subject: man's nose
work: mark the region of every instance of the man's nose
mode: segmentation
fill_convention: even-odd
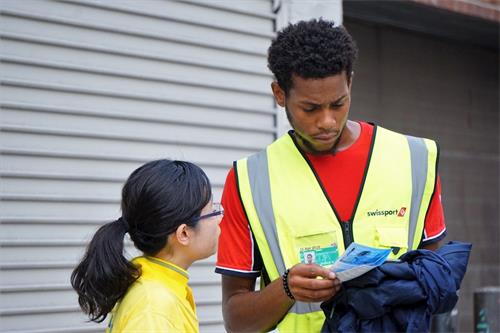
[[[330,108],[326,107],[324,107],[323,109],[322,107],[320,114],[318,115],[318,119],[317,124],[318,128],[324,130],[330,130],[335,128],[337,123],[334,112]]]

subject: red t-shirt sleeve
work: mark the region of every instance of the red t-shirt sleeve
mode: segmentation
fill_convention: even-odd
[[[232,168],[227,176],[222,196],[222,205],[224,208],[224,216],[220,224],[221,232],[219,239],[216,267],[215,272],[221,274],[253,278],[261,275],[262,261],[254,239],[244,210],[242,205],[237,186],[236,175]]]
[[[438,175],[435,191],[433,195],[425,222],[423,239],[422,240],[421,245],[426,245],[437,242],[444,238],[446,235],[446,227],[445,222],[444,213],[441,200],[441,185],[440,178]]]

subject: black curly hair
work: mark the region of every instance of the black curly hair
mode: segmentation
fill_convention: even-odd
[[[343,26],[334,26],[334,22],[321,19],[313,19],[308,21],[302,21],[289,25],[277,34],[268,50],[268,67],[274,75],[280,86],[287,94],[292,87],[292,78],[294,74],[303,78],[323,78],[345,72],[350,81],[354,62],[356,60],[358,49],[351,36]]]

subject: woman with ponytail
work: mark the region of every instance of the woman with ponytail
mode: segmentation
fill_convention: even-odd
[[[79,305],[92,321],[101,322],[111,313],[111,318],[106,332],[198,332],[198,323],[193,295],[188,285],[188,268],[193,262],[210,256],[215,253],[220,230],[219,225],[223,212],[212,203],[211,185],[205,173],[197,166],[189,162],[165,160],[157,160],[145,164],[134,171],[123,186],[121,206],[122,216],[115,221],[103,225],[94,235],[83,258],[71,275],[71,284],[78,294]],[[130,261],[124,257],[124,235],[128,233],[136,248],[145,254]]]

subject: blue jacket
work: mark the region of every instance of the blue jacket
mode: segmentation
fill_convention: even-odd
[[[345,282],[341,291],[328,301],[321,304],[326,317],[322,332],[428,332],[429,328],[431,315],[451,311],[459,298],[457,294],[466,271],[472,244],[451,241],[436,251],[422,250],[411,251],[400,257],[401,262],[388,262],[355,279]]]

